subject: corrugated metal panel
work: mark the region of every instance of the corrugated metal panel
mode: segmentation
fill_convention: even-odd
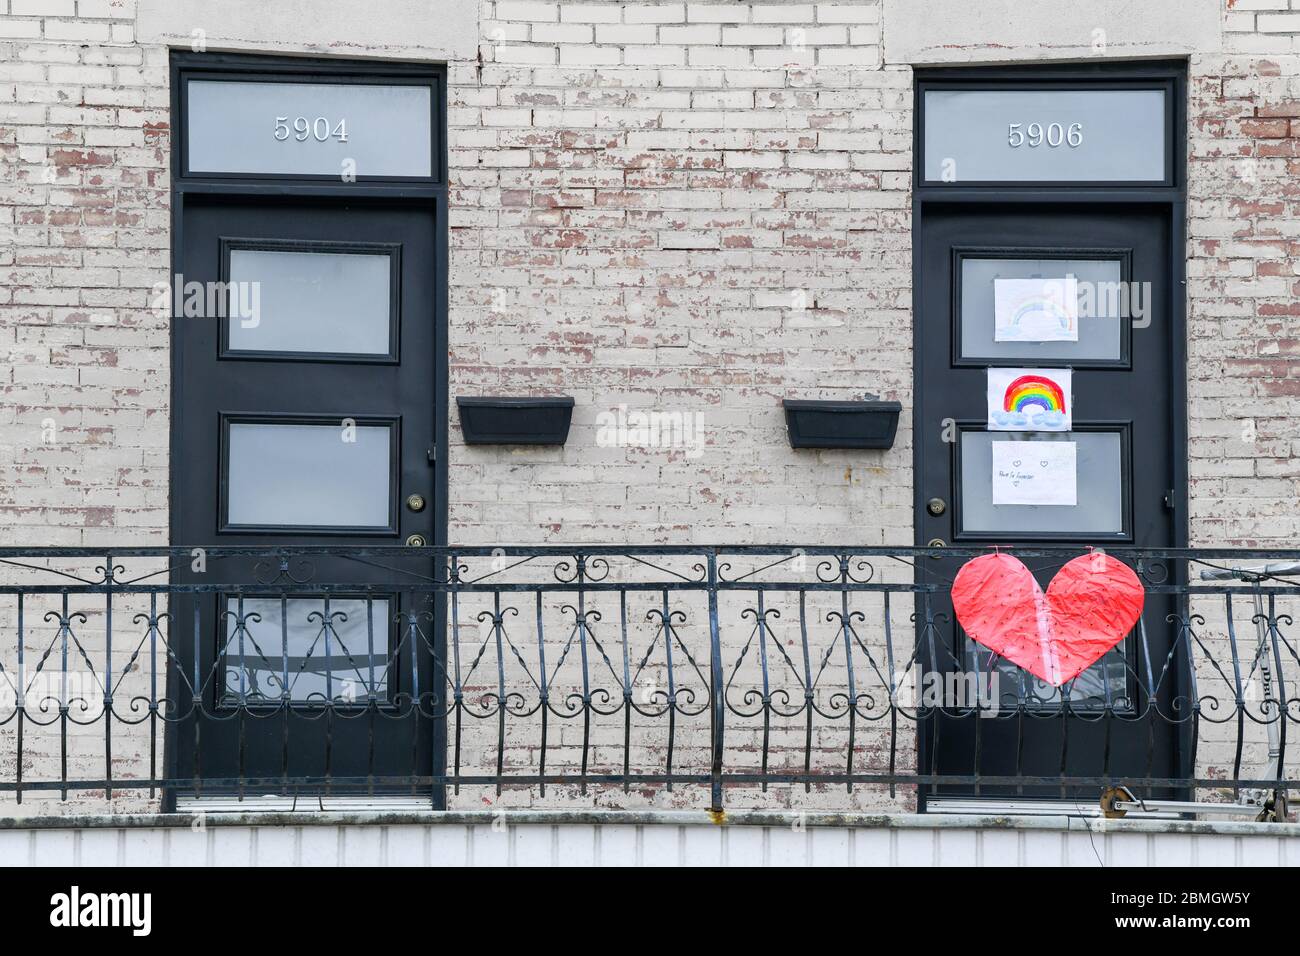
[[[778,866],[857,865],[927,866],[940,865],[1184,865],[1300,865],[1300,829],[1293,825],[1164,823],[1155,821],[1010,820],[1006,818],[868,818],[811,824],[796,816],[783,826],[711,822],[705,814],[642,814],[622,823],[618,814],[570,814],[553,823],[538,814],[520,814],[520,823],[502,815],[460,813],[407,821],[381,814],[330,815],[303,820],[301,815],[267,815],[261,824],[248,814],[227,821],[211,814],[201,820],[190,816],[159,817],[121,825],[121,818],[90,821],[4,821],[0,829],[0,858],[10,865],[337,866],[366,865],[462,866],[731,865]]]

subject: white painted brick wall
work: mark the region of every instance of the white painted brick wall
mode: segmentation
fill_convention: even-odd
[[[1296,308],[1298,235],[1294,223],[1294,187],[1300,114],[1300,57],[1290,53],[1194,57],[1191,63],[1189,125],[1188,302],[1191,540],[1193,545],[1294,546],[1300,534],[1300,309]],[[1296,36],[1263,38],[1280,50],[1292,50]],[[1240,38],[1229,34],[1227,43],[1234,47]]]
[[[168,361],[166,321],[147,310],[153,285],[166,279],[169,250],[168,104],[165,50],[140,48],[130,42],[134,2],[71,0],[12,0],[0,22],[0,65],[0,214],[5,240],[0,255],[5,280],[0,295],[0,535],[5,545],[132,545],[165,543],[167,515]]]
[[[781,397],[855,397],[869,391],[910,402],[910,192],[910,73],[880,68],[877,4],[752,3],[518,3],[501,0],[483,23],[482,65],[452,66],[452,394],[562,392],[577,397],[573,432],[565,449],[454,449],[451,537],[466,541],[850,541],[862,544],[910,541],[910,445],[905,436],[891,452],[862,455],[793,453],[785,442]],[[621,404],[634,410],[699,413],[706,422],[702,450],[598,447],[598,416]],[[648,483],[673,493],[645,496]]]

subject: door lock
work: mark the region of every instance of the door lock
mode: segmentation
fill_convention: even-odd
[[[927,543],[927,547],[932,548],[943,548],[947,547],[946,542],[940,538],[933,538]]]
[[[405,543],[409,547],[418,548],[426,546],[426,540],[423,535],[417,534],[413,534],[408,536]]]
[[[929,514],[936,517],[944,514],[946,510],[946,502],[941,498],[936,497],[928,500],[926,508]]]
[[[409,495],[406,500],[406,505],[409,510],[413,512],[422,512],[426,506],[426,501],[424,497],[418,493]]]

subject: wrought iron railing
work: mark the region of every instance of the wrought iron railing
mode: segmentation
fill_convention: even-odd
[[[1112,807],[1246,800],[1276,814],[1300,781],[1294,736],[1300,717],[1300,662],[1291,614],[1300,597],[1295,578],[1274,571],[1235,576],[1221,569],[1300,561],[1297,551],[1111,550],[1136,571],[1148,597],[1143,615],[1119,647],[1063,688],[1051,687],[967,640],[954,623],[948,595],[953,575],[974,549],[603,546],[599,547],[27,549],[0,549],[0,803],[49,796],[153,805],[180,796],[417,794],[435,801],[621,799],[721,808],[725,805],[914,808],[915,802],[988,797],[1096,802],[1107,791]],[[1045,579],[1081,549],[1010,549]]]

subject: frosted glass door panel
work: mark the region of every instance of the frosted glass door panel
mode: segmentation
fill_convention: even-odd
[[[1121,317],[1129,288],[1122,284],[1122,264],[1119,259],[1005,258],[982,258],[963,256],[960,262],[960,325],[959,356],[961,360],[1032,366],[1040,364],[1086,361],[1119,363],[1123,357]],[[1076,340],[1030,341],[998,341],[995,284],[1000,280],[1067,280],[1072,276],[1077,298],[1073,315]]]
[[[228,348],[234,351],[370,356],[388,356],[392,350],[392,258],[388,255],[254,249],[231,249],[229,255],[229,281],[235,284],[227,314]]]
[[[187,84],[188,104],[187,166],[192,173],[356,177],[432,177],[432,88],[427,85],[396,85],[235,81],[190,79]]]
[[[1122,434],[1117,431],[1077,431],[1069,433],[1038,433],[963,431],[961,435],[960,458],[961,488],[960,533],[969,535],[1066,534],[1121,536],[1126,533],[1124,494],[1124,455]],[[992,490],[992,444],[998,441],[1057,442],[1075,441],[1077,464],[1077,504],[1073,506],[1051,505],[994,505]]]
[[[364,704],[371,692],[381,701],[387,700],[390,601],[332,598],[327,608],[322,598],[273,599],[244,597],[241,608],[239,599],[231,597],[225,601],[226,621],[222,676],[224,683],[222,703],[277,703],[286,689],[288,700]]]
[[[1164,182],[1167,172],[1165,91],[1157,89],[1095,90],[927,90],[924,95],[924,170],[926,182],[970,183],[975,182]]]
[[[390,426],[321,424],[239,423],[229,424],[227,456],[227,522],[228,526],[387,529],[391,526],[392,443]]]

